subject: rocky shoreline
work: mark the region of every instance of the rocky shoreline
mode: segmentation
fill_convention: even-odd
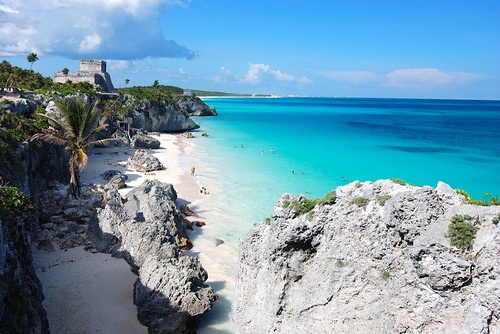
[[[462,196],[442,182],[435,188],[398,185],[389,179],[375,182],[355,182],[337,189],[330,198],[318,204],[306,215],[299,210],[307,199],[286,194],[279,199],[268,221],[263,222],[241,238],[239,248],[239,268],[232,317],[240,333],[500,333],[500,228],[499,223],[500,209],[497,205],[487,207],[464,204]],[[450,245],[447,229],[454,215],[471,216],[478,233],[471,250],[462,250]]]

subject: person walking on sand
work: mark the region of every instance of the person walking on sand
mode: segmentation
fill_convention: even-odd
[[[194,176],[195,174],[195,169],[194,165],[191,169],[191,176]]]

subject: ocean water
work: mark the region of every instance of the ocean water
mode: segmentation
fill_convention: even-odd
[[[191,239],[205,251],[199,256],[211,269],[208,275],[216,277],[211,282],[220,297],[212,311],[202,317],[199,333],[235,333],[229,315],[237,268],[237,250],[239,237],[268,216],[282,193],[303,194],[311,198],[320,198],[338,186],[354,181],[375,181],[379,179],[400,178],[411,184],[436,186],[439,180],[453,187],[465,190],[475,198],[482,198],[484,193],[500,194],[500,101],[425,100],[413,99],[300,98],[205,98],[205,102],[219,112],[220,116],[193,118],[201,127],[192,142],[196,146],[182,159],[186,169],[196,162],[198,183],[211,192],[204,200],[207,205],[216,209],[201,213],[208,224]],[[225,244],[217,247],[213,243],[216,238],[224,240]],[[206,131],[209,137],[200,137],[201,131]]]

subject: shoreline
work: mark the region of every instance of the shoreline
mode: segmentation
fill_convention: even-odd
[[[147,333],[147,327],[140,324],[137,318],[137,308],[133,303],[133,285],[137,277],[131,271],[125,260],[113,258],[108,254],[87,252],[80,247],[52,252],[41,251],[33,247],[35,270],[42,284],[45,297],[43,304],[47,312],[51,333],[107,333],[118,332],[128,334],[136,334]],[[154,137],[160,140],[160,149],[147,151],[159,159],[165,168],[151,173],[136,172],[126,169],[127,159],[135,153],[135,148],[121,147],[94,149],[89,153],[89,163],[81,173],[82,186],[108,183],[100,175],[109,170],[118,170],[127,175],[126,187],[119,190],[122,196],[148,179],[156,179],[173,185],[178,195],[177,206],[185,204],[193,211],[199,215],[195,220],[206,220],[204,212],[211,211],[203,202],[204,195],[200,194],[201,182],[209,183],[199,173],[192,177],[189,169],[199,163],[195,156],[190,155],[195,149],[195,144],[180,134],[162,134]],[[203,245],[197,245],[196,238],[203,233],[203,227],[197,227],[193,225],[193,231],[187,232],[194,245],[193,249],[184,253],[188,256],[198,256],[209,274],[209,278],[206,283],[212,286],[218,295],[222,285],[220,271],[210,257],[206,255],[207,251]],[[207,322],[206,318],[201,318],[200,325]],[[215,305],[209,313],[217,309]]]

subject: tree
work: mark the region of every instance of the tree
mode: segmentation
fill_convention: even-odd
[[[62,99],[55,102],[64,117],[59,121],[43,114],[36,115],[47,118],[54,128],[55,131],[35,134],[32,138],[34,140],[40,139],[48,142],[65,146],[69,154],[69,163],[70,181],[65,203],[71,194],[75,198],[79,197],[81,193],[80,172],[86,166],[88,159],[87,152],[91,145],[100,145],[117,139],[111,138],[93,141],[92,138],[94,134],[106,128],[107,124],[99,125],[100,112],[97,107],[98,99],[90,103],[80,97],[73,97]]]
[[[37,54],[32,52],[33,53],[28,54],[27,59],[30,64],[30,71],[32,68],[33,63],[37,61],[38,59],[38,58]]]
[[[128,83],[129,85],[130,79],[126,78],[128,79],[125,79],[125,84],[127,87]]]
[[[65,68],[62,69],[62,73],[65,75],[67,75],[69,73],[69,69],[65,67]]]

